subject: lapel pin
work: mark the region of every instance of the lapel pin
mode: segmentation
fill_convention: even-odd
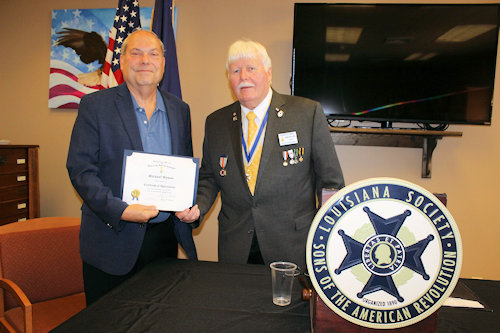
[[[237,115],[235,111],[233,114],[233,118],[232,119],[233,121],[237,121]]]
[[[277,113],[278,118],[279,118],[283,117],[284,113],[284,111],[278,108],[275,108],[275,110]]]

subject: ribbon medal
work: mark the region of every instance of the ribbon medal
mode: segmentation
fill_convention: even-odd
[[[294,164],[296,163],[295,160],[295,154],[293,149],[289,149],[291,150],[288,150],[288,154],[290,157],[290,164]]]
[[[282,151],[283,161],[283,166],[286,166],[284,167],[288,166],[288,152],[286,151]]]
[[[220,172],[219,173],[222,177],[226,176],[226,171],[225,169],[227,165],[228,156],[226,155],[221,155],[220,157],[219,164],[221,168]]]

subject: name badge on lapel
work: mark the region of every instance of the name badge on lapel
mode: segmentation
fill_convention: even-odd
[[[296,144],[298,143],[298,140],[296,131],[291,131],[293,132],[280,133],[278,134],[278,138],[280,146],[282,146]]]

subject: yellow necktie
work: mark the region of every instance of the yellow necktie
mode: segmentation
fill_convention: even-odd
[[[253,159],[250,163],[246,165],[245,170],[246,175],[249,188],[253,196],[254,193],[258,172],[259,165],[261,156],[262,146],[259,144],[255,150]],[[254,112],[250,111],[247,115],[248,123],[247,147],[249,151],[253,145],[253,141],[255,138],[257,131],[257,125],[255,121],[256,116]]]

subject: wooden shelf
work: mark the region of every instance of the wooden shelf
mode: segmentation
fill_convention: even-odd
[[[463,132],[447,131],[400,129],[355,128],[350,128],[330,127],[331,135],[333,140],[336,145],[350,145],[373,146],[401,147],[414,148],[422,148],[422,178],[431,178],[431,169],[432,155],[434,150],[437,145],[437,141],[445,137],[461,137]]]

